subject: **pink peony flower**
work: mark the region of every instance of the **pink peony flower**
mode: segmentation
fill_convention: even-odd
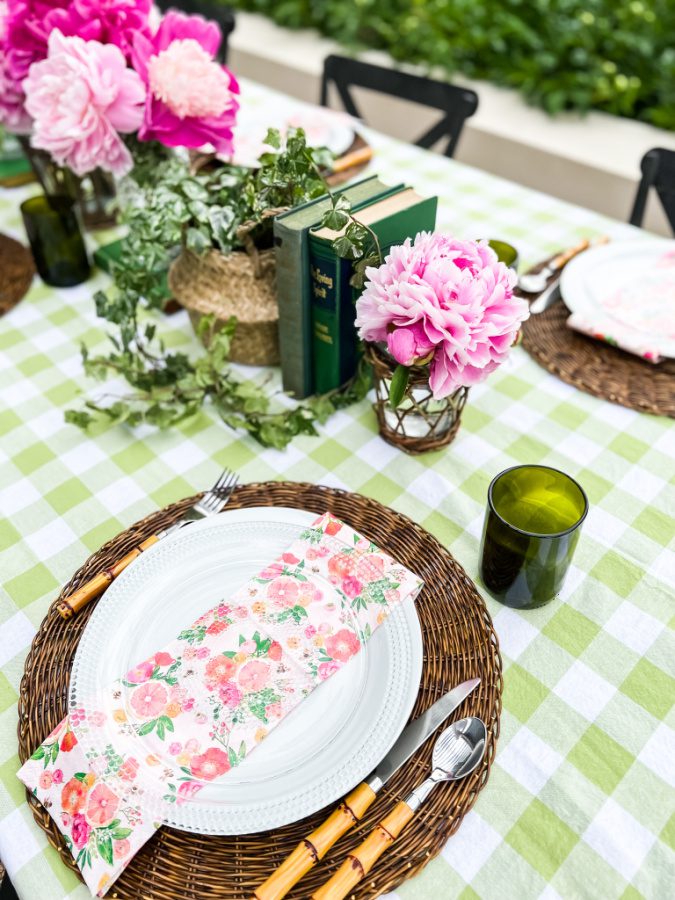
[[[218,748],[210,748],[203,754],[194,756],[190,763],[190,769],[192,774],[201,779],[206,781],[210,781],[230,770],[230,765],[228,757],[226,753]]]
[[[210,687],[222,684],[229,680],[235,673],[237,666],[235,662],[230,658],[220,654],[209,661],[205,668],[205,680]]]
[[[349,629],[343,628],[326,639],[326,649],[328,654],[335,660],[342,662],[346,662],[355,654],[360,650],[360,641],[356,634]]]
[[[86,812],[87,821],[96,826],[105,826],[111,822],[119,805],[119,797],[114,793],[103,783],[99,783],[94,787],[89,796]]]
[[[219,26],[198,16],[188,16],[172,10],[167,13],[154,36],[136,34],[133,41],[132,62],[147,87],[144,121],[138,135],[140,140],[157,140],[167,146],[200,147],[211,144],[218,153],[231,155],[238,102],[235,96],[240,91],[233,74],[214,60],[221,38]]]
[[[334,661],[320,663],[317,670],[320,679],[325,680],[339,670],[340,666]]]
[[[155,683],[150,683],[136,688],[131,695],[130,702],[135,712],[142,718],[153,718],[160,714],[167,702],[168,698],[167,690],[163,685]]]
[[[130,842],[126,839],[121,839],[113,841],[113,853],[114,859],[118,860],[122,859],[128,855],[130,851]]]
[[[356,578],[352,576],[349,576],[343,580],[341,587],[346,596],[352,599],[360,595],[363,589],[363,584]]]
[[[139,765],[138,761],[133,757],[127,757],[118,772],[120,779],[131,782],[135,780],[138,771]]]
[[[57,784],[61,784],[63,780],[63,773],[61,769],[55,769],[52,774],[53,783]]]
[[[154,663],[151,661],[146,661],[129,670],[125,676],[126,681],[136,684],[143,683],[149,680],[154,670]]]
[[[255,660],[244,665],[239,673],[238,678],[239,684],[247,691],[257,691],[263,688],[267,682],[270,674],[270,669],[269,665],[261,661]]]
[[[175,661],[173,657],[169,654],[165,652],[159,652],[154,655],[154,662],[161,667],[170,665]]]
[[[185,781],[179,785],[177,793],[177,803],[180,804],[190,800],[202,789],[202,785],[194,782]]]
[[[294,606],[298,593],[298,584],[292,577],[280,576],[267,586],[267,596],[276,606],[283,607],[290,607]]]
[[[78,813],[73,817],[72,824],[72,837],[74,845],[77,849],[81,849],[87,842],[92,829],[82,813]]]
[[[58,28],[62,34],[69,36],[77,35],[87,41],[94,40],[106,44],[113,44],[120,48],[128,60],[131,55],[131,43],[135,34],[150,36],[151,32],[149,18],[152,4],[150,0],[70,0],[63,9],[52,10],[47,19],[50,29]]]
[[[268,650],[268,657],[272,660],[277,662],[281,660],[282,654],[282,649],[281,644],[277,641],[272,641]]]
[[[430,385],[436,400],[448,396],[462,386],[470,386],[481,381],[502,362],[515,338],[520,324],[528,315],[527,302],[513,296],[514,273],[505,266],[487,244],[459,240],[441,234],[419,233],[415,239],[393,248],[380,267],[365,270],[368,279],[364,292],[357,302],[356,324],[361,337],[366,341],[386,342],[391,355],[403,366],[424,361],[430,356]]]
[[[284,568],[281,563],[276,562],[272,564],[264,569],[259,573],[259,578],[263,580],[270,580],[275,578],[282,573]]]
[[[5,44],[6,48],[7,69],[10,77],[19,85],[27,75],[31,65],[46,58],[49,36],[54,27],[52,16],[70,4],[71,0],[11,0],[7,3]]]
[[[31,121],[24,108],[24,95],[20,80],[13,77],[10,71],[10,59],[8,55],[9,50],[7,41],[9,12],[7,0],[0,0],[0,121],[8,131],[15,133],[29,133],[31,125]]]
[[[225,705],[232,708],[236,707],[239,703],[241,699],[241,693],[235,682],[228,681],[220,686],[218,693],[220,698]]]
[[[26,94],[26,109],[35,121],[31,144],[49,152],[59,164],[68,166],[79,176],[101,167],[121,176],[129,171],[133,164],[131,155],[118,134],[136,131],[142,120],[142,104],[146,96],[143,85],[136,72],[127,68],[123,54],[117,47],[75,37],[65,37],[57,29],[49,36],[49,58],[33,65],[23,86]]]

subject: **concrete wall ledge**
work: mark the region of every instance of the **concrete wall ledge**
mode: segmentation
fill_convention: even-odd
[[[472,88],[479,94],[479,110],[467,122],[455,157],[492,173],[592,209],[621,220],[627,220],[639,177],[639,163],[646,150],[659,146],[675,150],[675,133],[630,120],[595,112],[583,117],[568,113],[552,119],[542,111],[526,105],[517,93],[483,82],[474,82],[457,76],[453,82]],[[237,12],[237,26],[230,39],[230,64],[234,72],[309,102],[317,102],[323,61],[329,53],[342,52],[338,45],[310,30],[293,31],[279,27],[260,15]],[[369,126],[405,140],[414,140],[434,117],[423,109],[379,96],[355,93]],[[644,226],[661,234],[672,234],[656,199],[651,197]],[[371,52],[361,57],[386,66],[396,65],[387,54]],[[410,72],[421,70],[405,66]]]

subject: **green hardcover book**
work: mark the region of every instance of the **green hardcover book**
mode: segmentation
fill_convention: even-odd
[[[330,207],[330,196],[324,195],[276,217],[274,223],[274,239],[276,250],[276,280],[279,311],[279,336],[283,387],[300,400],[314,392],[311,353],[312,345],[311,314],[307,236],[309,228],[317,224]],[[369,199],[401,190],[403,186],[387,187],[375,175],[345,188],[339,192],[345,194],[355,206]]]
[[[122,240],[120,239],[99,247],[93,252],[93,260],[98,267],[104,271],[109,273],[111,268],[111,263],[117,262],[121,259],[122,247]]]
[[[332,242],[340,233],[323,228],[309,234],[310,279],[312,298],[313,377],[316,391],[322,393],[339,387],[354,374],[358,360],[356,332],[354,328],[355,308],[355,292],[349,283],[353,266],[352,261],[338,258],[332,248]],[[434,231],[438,198],[422,198],[410,187],[391,196],[357,206],[355,218],[372,229],[377,236],[383,256],[393,245],[402,243],[407,237],[414,237],[419,231]]]

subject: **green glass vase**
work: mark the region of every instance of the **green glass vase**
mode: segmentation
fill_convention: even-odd
[[[69,287],[82,283],[89,277],[90,267],[77,213],[73,199],[64,195],[47,196],[39,195],[21,203],[21,212],[38,273],[45,283],[57,287]]]
[[[570,477],[556,469],[539,465],[525,465],[509,468],[495,477],[489,487],[481,550],[481,576],[486,587],[496,599],[510,607],[524,609],[534,608],[548,603],[560,592],[578,541],[581,525],[588,511],[588,501],[582,488]]]

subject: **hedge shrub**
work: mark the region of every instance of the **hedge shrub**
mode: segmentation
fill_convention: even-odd
[[[555,114],[565,110],[585,111],[595,109],[642,120],[669,129],[675,129],[675,0],[229,0],[229,5],[260,13],[289,28],[313,27],[350,48],[374,48],[387,50],[395,60],[434,66],[519,90],[529,102]]]

